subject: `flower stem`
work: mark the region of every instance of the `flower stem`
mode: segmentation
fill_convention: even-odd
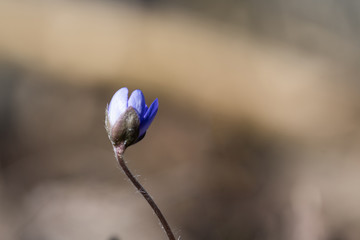
[[[171,229],[164,216],[154,201],[148,193],[144,188],[137,180],[130,171],[125,163],[123,155],[125,150],[125,146],[121,145],[120,146],[114,147],[115,154],[118,164],[120,165],[124,172],[133,184],[137,189],[143,196],[147,201],[157,216],[160,221],[162,225],[162,227],[165,231],[167,235],[169,240],[175,240],[175,237]]]

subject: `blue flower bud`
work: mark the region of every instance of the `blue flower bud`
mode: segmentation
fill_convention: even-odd
[[[158,99],[155,99],[148,109],[143,93],[139,90],[135,90],[128,100],[128,90],[125,86],[117,91],[112,98],[106,109],[106,117],[105,121],[108,134],[110,140],[115,147],[122,144],[127,147],[141,140],[145,136],[146,132],[156,115],[158,110]]]

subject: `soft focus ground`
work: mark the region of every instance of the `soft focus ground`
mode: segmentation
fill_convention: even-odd
[[[259,0],[224,4],[185,1],[183,6],[177,6],[175,1],[139,1],[135,6],[127,3],[86,1],[0,1],[0,239],[9,240],[110,240],[166,239],[153,213],[117,167],[104,127],[104,108],[117,88],[143,89],[148,105],[158,96],[160,104],[158,115],[143,141],[127,150],[126,157],[129,166],[155,199],[180,239],[309,240],[356,240],[360,238],[360,190],[357,184],[360,180],[359,64],[359,5],[354,1],[344,1],[342,5],[332,1],[298,4],[272,0],[270,6]]]

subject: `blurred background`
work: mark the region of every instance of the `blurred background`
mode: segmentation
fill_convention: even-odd
[[[211,0],[138,0],[132,1],[0,0],[0,235],[2,240],[113,240],[166,239],[152,210],[118,168],[104,128],[104,109],[117,89],[126,86],[131,90],[140,89],[144,92],[148,105],[158,96],[160,105],[158,115],[142,141],[128,149],[125,156],[131,169],[157,202],[178,237],[189,240],[205,239],[278,240],[360,240],[360,84],[358,80],[360,75],[360,2],[355,0],[314,0],[310,1],[260,0]]]

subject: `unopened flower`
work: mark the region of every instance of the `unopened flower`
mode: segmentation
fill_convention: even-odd
[[[157,113],[158,109],[158,99],[155,99],[148,109],[147,105],[146,105],[144,96],[141,90],[134,90],[128,100],[128,89],[125,87],[120,89],[115,93],[106,109],[106,128],[109,138],[114,146],[122,144],[127,147],[141,140],[145,136],[146,132]]]

